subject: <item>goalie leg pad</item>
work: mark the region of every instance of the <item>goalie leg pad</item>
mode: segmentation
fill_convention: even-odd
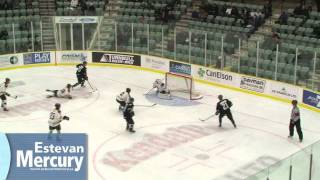
[[[169,100],[172,99],[170,94],[166,93],[159,93],[157,94],[158,98],[163,99]]]

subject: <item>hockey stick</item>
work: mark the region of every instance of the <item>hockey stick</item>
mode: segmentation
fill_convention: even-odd
[[[152,107],[158,104],[155,103],[154,104],[148,105],[134,105],[137,107]]]
[[[97,88],[93,88],[90,82],[87,80],[88,83],[90,87],[93,91],[89,93],[92,93],[98,90]]]
[[[199,118],[199,120],[203,122],[208,120],[215,116],[217,114],[213,114],[207,117],[202,119],[203,118]]]
[[[154,88],[152,88],[150,89],[143,94],[146,95],[150,93]]]
[[[19,97],[16,95],[12,96],[12,95],[7,96],[14,99],[17,99]]]

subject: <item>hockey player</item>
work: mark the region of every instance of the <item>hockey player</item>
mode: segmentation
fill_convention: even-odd
[[[131,90],[130,88],[126,88],[126,91],[125,92],[121,92],[116,98],[116,100],[119,104],[119,111],[123,111],[126,105],[129,101],[131,97],[130,94]]]
[[[10,79],[8,78],[6,78],[4,83],[0,84],[0,97],[2,101],[1,106],[2,107],[4,111],[8,111],[7,105],[7,101],[6,96],[10,96],[10,94],[6,92],[6,88],[7,90],[9,83],[10,85]]]
[[[51,90],[47,89],[46,91],[54,93],[52,95],[48,95],[47,98],[55,97],[60,98],[65,98],[72,99],[71,92],[72,87],[71,84],[67,84],[65,88],[60,90]]]
[[[157,90],[157,94],[159,92],[159,90],[158,92],[159,88],[163,82],[162,81],[161,79],[156,79],[154,83],[153,84],[153,88],[156,88]]]
[[[60,134],[61,130],[61,126],[60,124],[62,120],[69,120],[69,117],[67,116],[62,116],[61,113],[61,106],[58,102],[57,104],[56,102],[54,110],[50,113],[50,116],[48,121],[49,125],[49,135],[48,137],[50,138],[53,131],[53,130],[57,130],[57,133]]]
[[[289,128],[289,133],[290,133],[288,137],[290,138],[293,137],[294,133],[294,128],[295,126],[299,137],[300,142],[304,141],[303,140],[303,134],[301,129],[300,118],[300,113],[299,109],[297,105],[298,104],[297,100],[293,100],[292,103],[293,108],[292,108],[290,121]]]
[[[156,91],[159,98],[164,99],[171,99],[171,97],[170,90],[168,90],[165,84],[165,83],[162,82],[162,80],[158,79],[157,78],[153,84],[153,88],[155,88],[158,90]]]
[[[232,123],[235,129],[237,127],[234,121],[233,117],[231,113],[230,107],[233,105],[231,101],[227,99],[223,99],[223,96],[221,95],[218,96],[219,101],[216,106],[216,113],[214,114],[219,115],[219,127],[221,127],[222,123],[222,118],[226,115],[228,118]]]
[[[134,128],[134,122],[132,118],[135,115],[133,110],[134,106],[134,98],[129,98],[129,102],[126,105],[124,109],[123,115],[125,120],[126,120],[127,125],[126,126],[126,130],[133,133],[136,131],[132,128]]]
[[[88,80],[87,71],[87,67],[86,69],[87,63],[85,60],[82,64],[79,64],[76,66],[77,68],[76,74],[78,82],[73,85],[72,87],[75,87],[79,85],[80,83],[81,85],[81,87],[85,87],[84,84],[85,81]]]

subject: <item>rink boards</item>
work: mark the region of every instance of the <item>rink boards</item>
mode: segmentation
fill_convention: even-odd
[[[67,65],[73,65],[85,61],[89,62],[91,65],[100,66],[109,66],[119,68],[132,68],[160,73],[172,72],[191,76],[198,82],[204,83],[217,86],[272,99],[278,101],[289,102],[294,99],[298,100],[303,107],[316,112],[320,112],[320,93],[316,92],[297,86],[276,81],[239,74],[187,63],[175,61],[169,59],[152,56],[126,53],[121,53],[101,51],[48,51],[44,52],[33,52],[13,54],[4,55],[0,56],[0,70],[4,70],[29,67],[40,66]]]

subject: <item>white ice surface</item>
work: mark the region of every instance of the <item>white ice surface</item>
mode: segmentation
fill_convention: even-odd
[[[9,133],[22,132],[46,133],[48,128],[47,120],[49,112],[53,107],[54,103],[61,102],[63,113],[69,116],[71,120],[62,124],[62,132],[68,133],[79,132],[89,134],[89,180],[96,180],[102,179],[109,180],[178,180],[217,180],[242,178],[294,153],[320,139],[320,121],[319,114],[301,108],[302,124],[304,135],[304,143],[299,143],[296,133],[294,139],[287,139],[291,105],[251,95],[197,83],[195,88],[204,95],[203,99],[193,102],[178,100],[176,106],[166,100],[161,101],[142,95],[149,90],[156,78],[162,79],[164,75],[131,69],[125,69],[105,67],[92,67],[88,66],[89,81],[100,91],[90,94],[90,87],[75,89],[74,94],[75,98],[71,100],[53,99],[47,99],[45,89],[60,89],[68,83],[74,83],[76,80],[74,67],[42,67],[4,71],[0,72],[1,82],[6,77],[11,78],[13,87],[8,89],[9,93],[20,96],[17,100],[8,99],[9,113],[0,111],[0,131]],[[157,101],[158,105],[151,107],[135,107],[135,134],[131,134],[125,131],[125,122],[118,110],[118,105],[115,100],[116,95],[128,87],[132,88],[132,95],[135,99],[135,104],[148,105]],[[215,111],[215,106],[219,93],[233,101],[232,111],[239,129],[234,129],[228,119],[224,118],[223,123],[223,128],[218,128],[218,119],[215,117],[205,122],[200,122],[199,118],[207,117]],[[173,129],[178,129],[183,127],[192,127],[203,130],[202,135],[191,133],[181,133],[177,136],[185,139],[177,143],[158,142],[154,137],[159,137]],[[148,142],[150,146],[146,151],[143,147],[137,148],[139,143]],[[118,163],[109,163],[117,159]]]

